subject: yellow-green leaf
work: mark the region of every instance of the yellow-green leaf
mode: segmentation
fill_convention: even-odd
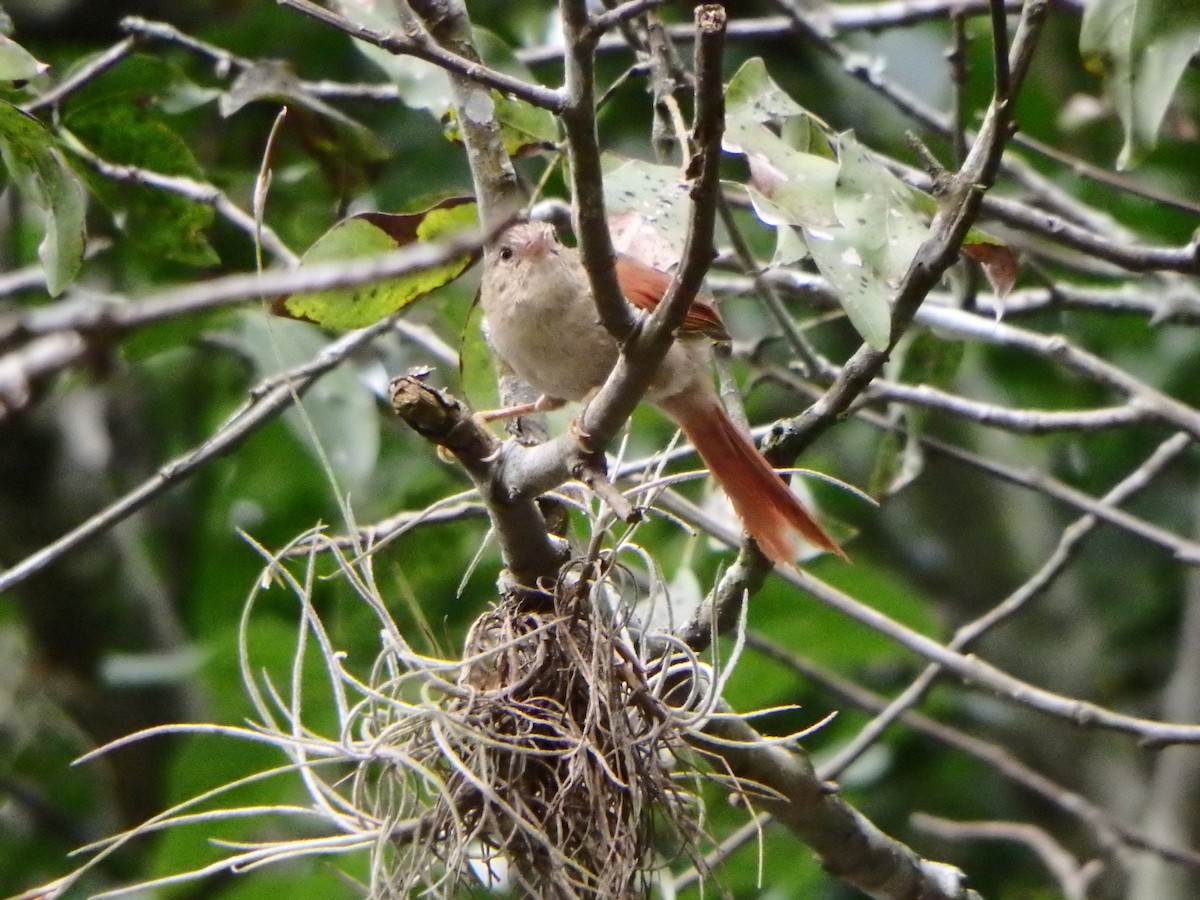
[[[505,149],[510,156],[524,156],[543,149],[553,149],[558,139],[557,120],[549,111],[534,106],[523,100],[508,97],[495,90],[488,93],[477,92],[475,96],[481,104],[475,117],[481,121],[493,118],[499,125]],[[454,108],[444,113],[443,126],[447,138],[455,142],[461,142],[461,131]]]
[[[417,213],[393,214],[374,212],[357,214],[339,222],[314,243],[302,258],[301,265],[378,255],[420,241],[432,241],[447,237],[477,225],[477,210],[473,197],[454,197]],[[394,313],[434,290],[452,281],[470,266],[475,257],[466,254],[443,265],[407,275],[357,287],[293,295],[281,299],[274,305],[275,312],[336,329],[352,329],[366,326]]]

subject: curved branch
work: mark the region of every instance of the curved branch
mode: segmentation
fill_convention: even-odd
[[[927,900],[978,900],[978,894],[966,886],[966,876],[955,867],[924,859],[906,845],[890,837],[850,805],[830,785],[817,777],[807,757],[799,750],[764,744],[762,737],[742,719],[731,715],[716,715],[703,726],[704,734],[717,740],[710,742],[698,735],[692,741],[693,746],[711,756],[718,757],[736,778],[748,782],[749,790],[757,792],[753,785],[762,785],[779,796],[758,796],[754,805],[770,813],[816,851],[825,870],[879,900],[906,900],[917,897]]]

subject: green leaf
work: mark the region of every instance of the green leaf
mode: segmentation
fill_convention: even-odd
[[[933,197],[911,188],[875,160],[850,132],[838,138],[837,162],[826,157],[829,142],[811,133],[820,121],[803,115],[804,129],[792,135],[794,141],[817,148],[816,153],[798,150],[758,120],[770,113],[794,108],[775,99],[755,106],[742,98],[728,121],[723,144],[726,151],[746,155],[750,170],[749,197],[760,220],[778,229],[774,265],[788,265],[804,255],[795,229],[800,229],[816,266],[835,289],[851,323],[871,346],[884,350],[890,337],[889,300],[928,232],[927,222],[937,206]],[[1000,240],[974,229],[964,243],[964,252],[980,261],[998,293],[1007,293],[1016,277],[1016,257]],[[744,95],[752,79],[746,79],[740,89]],[[763,84],[754,81],[757,90],[768,90]]]
[[[229,117],[248,103],[265,101],[288,106],[288,124],[300,132],[301,143],[317,163],[326,178],[340,196],[346,197],[365,189],[374,173],[389,156],[389,152],[370,129],[306,91],[289,64],[276,60],[258,62],[241,73],[227,93],[221,96],[218,107],[222,117]]]
[[[916,192],[871,157],[850,131],[840,136],[838,149],[839,169],[834,195],[835,212],[841,225],[853,235],[853,242],[873,269],[889,288],[896,288],[928,232],[927,221],[917,210]]]
[[[764,60],[759,56],[747,60],[738,70],[725,88],[726,118],[741,118],[759,123],[778,122],[792,117],[809,115],[805,109],[773,81],[767,72]]]
[[[1156,145],[1159,130],[1171,98],[1191,58],[1200,48],[1200,4],[1192,0],[1089,0],[1085,7],[1080,37],[1080,51],[1088,69],[1104,78],[1108,93],[1125,130],[1125,141],[1117,162],[1118,169],[1129,169],[1143,161]]]
[[[477,209],[473,197],[457,197],[444,200],[421,212],[404,214],[391,214],[374,212],[358,214],[336,224],[310,247],[301,260],[301,265],[381,254],[420,241],[432,241],[458,233],[477,224]],[[366,326],[390,315],[461,275],[475,259],[468,254],[437,267],[360,287],[291,295],[276,303],[275,312],[307,320],[333,329],[352,329]]]
[[[206,176],[185,141],[151,108],[135,101],[133,96],[123,93],[110,95],[70,110],[63,122],[73,135],[99,157],[114,164],[133,166],[166,175],[187,177],[203,182]],[[212,207],[155,187],[111,178],[88,168],[88,182],[98,199],[114,213],[114,218],[124,232],[146,252],[178,262],[198,266],[213,266],[220,260],[205,236],[215,217]]]
[[[871,158],[850,133],[840,136],[838,163],[793,149],[763,125],[741,119],[726,144],[747,155],[751,171],[751,199],[760,218],[782,230],[801,227],[807,247],[819,271],[832,284],[852,324],[871,346],[884,350],[890,338],[890,297],[928,230],[918,208],[916,193]],[[780,243],[776,259],[787,262],[797,254],[792,237]]]
[[[481,105],[477,117],[481,120],[494,119],[500,126],[501,136],[506,152],[511,156],[521,156],[555,146],[559,138],[557,120],[550,112],[518,99],[508,97],[493,89],[490,93],[477,92],[474,96]],[[454,109],[449,109],[442,120],[446,137],[457,143],[461,143],[461,132]]]
[[[821,226],[836,224],[837,220],[834,204],[834,192],[838,175],[837,163],[825,157],[794,149],[763,124],[742,118],[728,121],[723,143],[725,151],[746,155],[751,171],[751,184],[759,194],[769,200],[782,217],[781,221],[764,220],[770,224],[811,225]]]
[[[191,80],[183,70],[171,62],[141,53],[134,53],[121,61],[120,65],[104,70],[92,78],[87,79],[67,100],[68,107],[79,107],[116,98],[124,102],[135,101],[137,105],[153,107],[167,114],[184,112],[215,99],[224,92],[216,88],[202,86]],[[64,78],[68,79],[82,72],[93,71],[101,54],[97,52],[79,58],[67,68]]]
[[[678,262],[682,255],[689,213],[688,183],[683,179],[680,168],[620,157],[614,154],[605,154],[603,159],[606,206],[618,250],[630,251],[629,241],[637,242],[637,259],[665,270]]]
[[[474,302],[470,307],[461,330],[459,342],[459,377],[464,398],[471,408],[477,410],[494,409],[501,405],[497,384],[495,357],[484,336],[482,304]]]
[[[869,266],[854,243],[851,232],[841,228],[818,229],[806,228],[804,234],[808,248],[818,269],[838,294],[840,302],[852,324],[867,343],[875,349],[886,350],[890,339],[891,325],[889,298],[890,293],[885,284]]]
[[[37,251],[46,275],[47,289],[52,296],[57,296],[76,276],[82,264],[85,241],[86,194],[78,178],[66,163],[51,134],[41,123],[6,102],[0,101],[0,155],[14,184],[23,196],[46,212],[46,231]]]
[[[0,81],[8,82],[19,81],[25,81],[35,77],[48,69],[48,65],[39,61],[21,46],[10,38],[0,34]]]
[[[353,367],[345,364],[322,376],[301,399],[305,415],[294,409],[288,410],[283,417],[289,428],[315,454],[318,445],[331,466],[340,486],[353,492],[364,486],[374,470],[380,447],[380,418],[376,409],[374,396],[364,385]],[[258,374],[264,377],[312,359],[327,343],[325,336],[310,324],[265,316],[259,311],[243,311],[239,337],[243,349],[255,362]]]
[[[731,152],[748,152],[744,141],[753,135],[745,135],[742,130],[748,126],[778,126],[783,143],[796,150],[832,160],[833,156],[828,137],[833,131],[824,120],[804,108],[771,79],[761,58],[747,59],[726,87],[726,150],[737,144],[744,149],[732,149]],[[767,131],[773,138],[775,132]]]

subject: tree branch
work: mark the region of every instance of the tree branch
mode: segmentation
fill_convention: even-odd
[[[913,262],[898,291],[893,305],[891,339],[892,347],[944,272],[956,260],[958,248],[979,210],[984,192],[994,177],[1009,130],[1012,98],[993,97],[979,134],[964,163],[952,181],[930,226],[930,235],[918,250]],[[882,368],[889,354],[863,345],[848,361],[841,374],[824,396],[795,420],[781,427],[765,449],[772,459],[793,459],[840,416]],[[1018,91],[1047,10],[1049,0],[1031,0],[1024,5],[1020,25],[1013,43],[1012,90]]]
[[[581,229],[603,228],[603,234],[595,234],[608,251],[592,249],[589,264],[587,246],[589,230],[581,234],[581,253],[591,278],[600,316],[612,332],[628,317],[634,326],[631,332],[613,335],[623,344],[617,365],[581,417],[582,428],[594,446],[601,447],[610,440],[636,406],[657,369],[700,286],[704,274],[714,254],[712,236],[719,183],[720,140],[723,128],[723,91],[719,66],[723,44],[724,12],[717,7],[697,7],[697,26],[702,33],[696,52],[696,121],[693,132],[697,147],[688,171],[693,178],[692,211],[681,265],[664,300],[649,319],[637,321],[616,284],[599,183],[599,159],[592,148],[575,153],[597,180],[594,186],[577,171],[575,177],[577,188],[596,198],[590,202],[577,196],[576,209]],[[516,495],[533,495],[555,487],[566,478],[564,463],[575,450],[576,436],[565,434],[547,443],[505,455],[504,479],[508,489]],[[590,60],[577,62],[572,98],[588,95]],[[623,312],[616,316],[602,297],[608,273]],[[576,123],[573,141],[594,140],[594,129]],[[595,204],[599,204],[601,220],[597,223]],[[565,0],[569,8],[576,0]]]
[[[555,112],[562,112],[562,96],[556,91],[511,76],[482,64],[476,56],[453,52],[444,46],[445,41],[419,27],[407,27],[403,35],[381,31],[362,25],[306,0],[276,0],[279,4],[299,12],[353,37],[397,55],[412,56],[435,65],[476,85],[484,85],[521,99],[535,106]],[[410,4],[419,17],[438,4],[437,0],[415,0]],[[457,18],[462,7],[454,0],[450,0],[446,5]],[[468,31],[466,41],[471,44]]]
[[[719,757],[737,779],[746,781],[751,792],[754,785],[762,785],[779,795],[760,797],[754,803],[792,830],[817,853],[824,869],[878,900],[906,900],[917,897],[927,900],[966,900],[979,896],[967,887],[965,874],[952,866],[923,859],[908,847],[883,833],[815,774],[808,758],[798,750],[763,744],[761,736],[742,719],[731,715],[716,715],[704,725],[704,734],[716,740],[710,742],[697,735],[692,745],[707,754]]]
[[[391,329],[400,312],[371,326],[346,335],[326,346],[312,361],[265,380],[250,391],[247,401],[201,444],[160,467],[153,476],[57,540],[0,574],[0,594],[8,590],[86,541],[102,533],[162,493],[186,479],[204,465],[236,448],[261,426],[287,408],[321,376],[378,335]],[[327,264],[289,272],[234,276],[183,288],[163,295],[159,301],[190,307],[206,306],[301,290],[323,290],[437,266],[480,244],[477,237],[438,244],[424,243],[366,260]],[[131,320],[117,311],[112,311],[117,328]],[[156,305],[152,299],[143,302],[143,311]]]

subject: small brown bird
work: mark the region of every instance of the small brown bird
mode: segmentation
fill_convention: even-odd
[[[586,273],[575,249],[563,246],[549,223],[521,223],[508,228],[486,251],[481,296],[492,347],[519,377],[550,401],[582,400],[605,381],[617,360],[619,347],[598,319]],[[845,554],[724,411],[712,381],[711,341],[728,337],[723,323],[712,303],[698,297],[693,303],[680,330],[644,397],[680,427],[728,496],[747,531],[772,561],[790,566],[799,552],[794,537],[797,533],[816,546],[845,558]],[[672,280],[668,274],[622,255],[616,261],[617,277],[625,297],[635,308],[650,312],[660,303]]]

